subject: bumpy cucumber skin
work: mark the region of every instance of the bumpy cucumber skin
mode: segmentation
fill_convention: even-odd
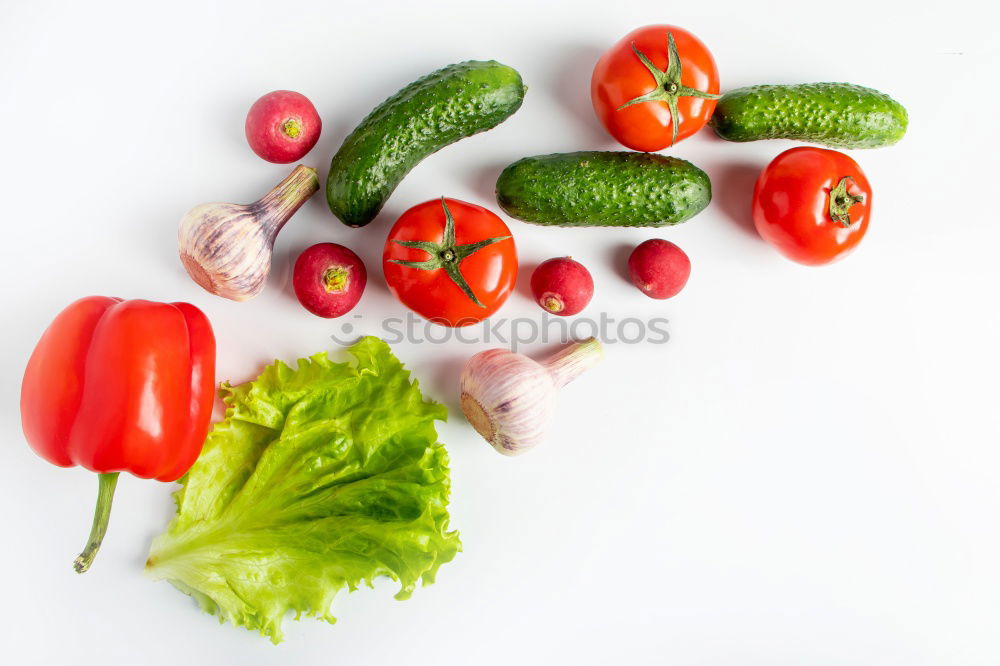
[[[374,109],[346,139],[332,159],[326,190],[328,203],[332,212],[345,224],[355,227],[365,226],[376,216],[401,180],[420,161],[440,149],[465,137],[493,128],[511,115],[521,106],[526,89],[518,72],[512,68],[494,61],[467,61],[442,68],[409,84]]]
[[[710,124],[721,138],[739,142],[781,138],[798,140],[838,148],[854,149],[883,147],[895,144],[905,135],[908,122],[906,108],[885,94],[873,89],[846,83],[817,83],[793,85],[759,85],[737,89],[727,93],[718,101]]]
[[[510,216],[535,224],[558,226],[641,227],[658,227],[678,224],[687,220],[705,208],[711,200],[711,183],[706,173],[687,161],[652,153],[585,151],[528,157],[507,166],[498,178],[496,190],[498,204]]]

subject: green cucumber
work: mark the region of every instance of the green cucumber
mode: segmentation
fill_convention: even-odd
[[[535,224],[559,226],[604,226],[657,227],[681,223],[703,210],[711,200],[711,183],[704,171],[684,160],[652,153],[586,151],[528,157],[515,162],[504,169],[497,181],[496,190],[498,204],[510,216]]]
[[[340,220],[349,226],[360,227],[372,221],[400,182],[412,168],[429,155],[463,138],[495,127],[511,115],[521,106],[526,89],[517,71],[495,61],[468,61],[444,67],[413,82],[375,108],[346,139],[332,159],[326,190],[329,207]]]
[[[718,101],[710,124],[722,139],[740,142],[779,138],[799,140],[839,148],[876,148],[892,145],[904,137],[908,122],[907,110],[891,97],[876,90],[846,83],[816,83],[793,85],[759,85],[737,89],[727,93]]]

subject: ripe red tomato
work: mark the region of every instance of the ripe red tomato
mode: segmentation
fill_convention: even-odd
[[[865,174],[854,160],[841,152],[813,147],[796,147],[781,153],[763,171],[756,182],[752,206],[753,218],[759,234],[789,259],[807,265],[822,265],[843,257],[855,248],[867,231],[871,206],[871,188]]]
[[[649,152],[659,151],[695,133],[705,125],[713,113],[720,88],[718,71],[711,53],[697,37],[680,27],[669,25],[651,25],[633,30],[602,55],[593,72],[591,86],[592,103],[602,124],[615,139],[630,149]]]
[[[383,271],[390,290],[406,306],[435,323],[454,327],[474,324],[494,314],[513,290],[517,274],[517,261],[515,245],[508,228],[498,216],[485,208],[458,200],[442,198],[425,202],[411,208],[402,214],[390,231],[383,251]]]

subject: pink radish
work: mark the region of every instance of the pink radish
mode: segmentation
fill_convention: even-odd
[[[593,296],[594,284],[589,272],[583,265],[569,257],[550,259],[539,265],[534,271],[531,277],[531,290],[536,302],[544,309],[553,314],[564,316],[577,314],[587,306]]]
[[[360,258],[350,249],[334,243],[319,243],[308,248],[299,255],[293,270],[293,287],[299,301],[308,310],[319,317],[330,318],[339,317],[353,309],[360,299],[367,281],[367,270]]]
[[[648,296],[655,299],[666,299],[674,296],[682,290],[690,277],[691,264],[687,255],[674,243],[660,239],[650,239],[635,247],[628,260],[628,271],[632,283]]]
[[[283,164],[298,161],[315,146],[321,131],[321,121],[314,106],[305,96],[293,91],[279,90],[264,95],[253,104],[248,113],[245,124],[246,137],[252,150],[259,156],[269,162]]]

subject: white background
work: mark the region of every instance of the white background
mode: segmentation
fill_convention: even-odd
[[[0,496],[2,509],[0,650],[7,664],[565,664],[983,666],[1000,664],[1000,466],[997,182],[997,11],[984,2],[912,3],[551,3],[278,2],[54,3],[2,1],[0,12],[0,186],[4,225]],[[335,600],[338,625],[289,621],[280,647],[242,629],[219,625],[169,584],[148,581],[141,570],[149,542],[171,516],[170,485],[122,476],[107,540],[91,572],[79,577],[69,567],[88,530],[97,481],[88,470],[55,468],[34,455],[23,441],[16,407],[23,364],[48,321],[67,303],[87,293],[191,301],[211,316],[219,342],[218,377],[242,382],[268,362],[332,349],[340,324],[308,315],[290,294],[289,263],[307,244],[342,241],[365,258],[371,275],[357,330],[378,334],[381,320],[405,312],[386,290],[377,262],[388,226],[406,207],[443,194],[494,207],[493,184],[502,166],[527,154],[615,147],[589,107],[589,75],[599,53],[634,27],[657,22],[678,23],[700,36],[716,55],[724,90],[755,83],[845,80],[885,90],[909,107],[910,133],[895,148],[853,152],[875,187],[872,228],[858,252],[839,265],[810,269],[787,262],[755,236],[747,214],[755,174],[791,142],[725,143],[704,132],[673,150],[712,176],[716,198],[706,211],[680,228],[665,230],[544,229],[509,220],[523,263],[519,291],[500,314],[539,318],[523,287],[538,261],[569,253],[590,267],[598,287],[589,315],[668,317],[671,340],[665,345],[607,345],[607,362],[565,389],[551,441],[528,456],[504,459],[479,439],[455,409],[457,376],[464,359],[487,345],[412,343],[395,345],[428,394],[452,407],[452,420],[439,430],[453,457],[453,525],[461,530],[465,550],[408,602],[395,602],[390,581]],[[332,218],[320,194],[309,202],[278,237],[272,278],[260,298],[240,305],[209,296],[187,278],[174,251],[177,219],[198,202],[254,200],[290,170],[255,158],[242,137],[245,112],[257,96],[277,88],[296,89],[312,99],[324,119],[324,133],[305,163],[324,169],[341,140],[372,107],[403,85],[438,66],[470,58],[494,58],[518,68],[530,88],[522,110],[499,128],[449,147],[418,165],[367,229],[350,230]],[[677,241],[694,261],[687,290],[668,302],[645,299],[621,277],[627,248],[654,235]],[[525,351],[545,354],[553,345],[535,343]]]

